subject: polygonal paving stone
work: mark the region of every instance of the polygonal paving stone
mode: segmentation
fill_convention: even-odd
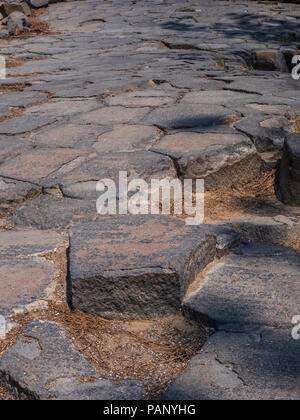
[[[14,395],[18,400],[30,399],[53,400],[91,400],[140,399],[143,388],[138,381],[109,378],[100,377],[95,371],[82,354],[75,350],[71,340],[67,338],[65,330],[54,322],[35,321],[25,327],[23,333],[18,339],[2,356],[0,360],[0,383]]]
[[[75,226],[71,231],[70,256],[70,287],[72,302],[74,309],[108,318],[128,319],[147,318],[175,312],[180,308],[180,303],[188,285],[203,268],[214,258],[216,251],[216,233],[209,232],[205,226],[186,226],[184,222],[169,217],[149,215],[145,216],[120,216],[102,217],[95,223]]]
[[[249,325],[257,325],[274,327],[278,325],[290,325],[291,320],[297,311],[297,305],[300,299],[299,282],[300,254],[286,248],[249,242],[250,243],[235,250],[235,255],[229,256],[215,265],[205,276],[204,280],[197,291],[187,298],[183,307],[184,313],[191,318],[202,320],[209,325],[219,325],[223,328],[237,330],[247,329]]]
[[[0,178],[0,217],[4,217],[25,201],[34,197],[41,193],[41,188],[37,187],[36,185],[25,182],[20,181],[16,181],[6,178]]]
[[[200,353],[192,358],[187,369],[174,383],[163,399],[172,400],[300,400],[300,367],[299,362],[300,340],[293,340],[291,336],[291,327],[288,328],[263,328],[245,333],[218,332],[209,338]]]
[[[90,111],[98,107],[99,107],[99,102],[95,99],[90,99],[86,100],[75,100],[57,101],[53,101],[31,107],[27,109],[24,113],[28,118],[38,115],[46,115],[49,117],[53,116],[54,117],[60,116],[61,117]]]
[[[29,151],[12,159],[0,166],[0,175],[6,177],[36,183],[38,183],[51,174],[59,169],[64,165],[84,154],[84,152],[75,149],[59,148],[54,149],[37,149]]]
[[[97,182],[103,179],[109,179],[115,182],[117,187],[119,180],[119,171],[126,171],[129,179],[141,178],[147,182],[153,179],[160,179],[167,178],[172,179],[177,177],[176,171],[170,158],[152,152],[144,151],[137,152],[105,154],[97,156],[86,161],[79,165],[74,169],[65,174],[63,173],[56,174],[52,177],[50,176],[45,184],[49,186],[53,186],[59,184],[64,195],[68,197],[91,200],[95,204],[100,194],[96,191],[96,186]]]
[[[13,118],[3,121],[0,125],[0,134],[9,135],[15,135],[30,132],[37,129],[50,124],[55,123],[56,119],[52,117],[42,116],[44,117],[35,116],[31,116],[29,119],[28,116],[23,115],[23,116]]]
[[[133,106],[148,106],[153,107],[171,104],[176,100],[171,96],[167,96],[165,92],[162,91],[160,94],[161,96],[158,95],[159,92],[153,91],[149,91],[145,90],[147,91],[142,91],[132,92],[111,97],[107,99],[108,104],[110,105]]]
[[[144,118],[151,108],[129,108],[118,106],[113,106],[109,107],[104,107],[81,115],[80,118],[84,121],[92,124],[103,125],[108,125],[122,123],[137,123]]]
[[[148,149],[158,139],[159,131],[154,127],[139,125],[117,125],[112,130],[100,135],[97,141],[93,146],[98,153],[128,152]]]
[[[181,101],[181,104],[185,103],[190,104],[200,104],[223,105],[236,105],[241,104],[243,105],[248,102],[254,102],[259,100],[259,95],[253,95],[244,93],[227,91],[223,90],[215,90],[217,91],[206,90],[208,91],[192,92],[187,93]]]
[[[237,112],[228,110],[224,107],[216,105],[198,105],[180,104],[172,106],[159,108],[151,112],[143,121],[145,123],[158,126],[166,129],[177,128],[206,127],[212,127],[217,125],[228,124],[241,118],[241,114]]]
[[[203,133],[183,132],[165,136],[153,146],[151,150],[170,156],[175,160],[180,172],[183,177],[192,179],[201,178],[205,179],[205,186],[206,190],[219,189],[251,181],[259,171],[261,167],[261,163],[256,154],[256,150],[253,144],[246,136],[235,134],[209,133]]]
[[[77,147],[84,146],[88,143],[92,143],[96,141],[98,135],[102,133],[104,129],[87,125],[66,124],[47,128],[36,133],[32,138],[33,141],[36,145],[44,147]]]
[[[6,139],[0,139],[0,164],[7,160],[25,152],[26,151],[30,150],[32,148],[32,144],[28,141],[24,140],[19,140],[15,138],[8,138]]]
[[[96,201],[77,200],[69,198],[57,197],[50,195],[43,195],[27,202],[14,212],[11,218],[11,222],[16,226],[23,227],[32,227],[43,230],[54,229],[65,229],[73,224],[91,221],[97,217],[96,205]]]
[[[1,287],[0,306],[0,315],[7,316],[19,312],[29,311],[28,310],[45,306],[44,300],[51,297],[55,288],[55,283],[59,274],[53,263],[43,258],[32,257],[30,258],[0,258],[0,283]]]

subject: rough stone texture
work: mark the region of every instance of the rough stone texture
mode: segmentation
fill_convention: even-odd
[[[17,207],[27,200],[33,198],[41,193],[41,188],[37,187],[36,185],[24,182],[16,181],[6,178],[0,178],[0,216],[3,217],[7,216],[10,213]]]
[[[235,255],[229,256],[215,265],[206,275],[204,280],[198,291],[188,297],[184,304],[184,312],[193,318],[202,319],[210,325],[220,324],[226,329],[228,324],[234,329],[244,329],[248,324],[274,327],[278,325],[290,325],[292,319],[295,314],[295,306],[300,297],[299,284],[300,253],[294,252],[287,248],[261,244],[251,242],[235,250]]]
[[[254,241],[263,242],[275,245],[277,244],[287,246],[297,246],[300,250],[300,223],[299,218],[293,217],[282,216],[268,217],[257,217],[241,219],[231,219],[226,225],[239,232],[244,239]]]
[[[264,50],[260,51],[255,51],[253,54],[253,60],[254,68],[258,70],[262,70],[273,71],[277,70],[281,72],[287,72],[289,71],[286,60],[284,55],[281,51],[271,50]]]
[[[283,156],[280,164],[279,171],[277,178],[277,182],[276,189],[278,198],[282,201],[287,204],[296,205],[300,206],[300,134],[295,134],[288,137],[285,142]]]
[[[19,399],[64,400],[92,400],[141,399],[142,387],[139,382],[128,380],[116,380],[112,378],[100,378],[84,357],[75,350],[70,339],[66,337],[65,331],[58,325],[54,323],[39,321],[35,321],[26,326],[22,334],[14,345],[9,348],[2,356],[0,360],[0,382]]]
[[[181,174],[184,178],[193,179],[201,178],[205,180],[205,189],[208,190],[230,188],[232,185],[245,184],[250,181],[261,170],[262,163],[256,154],[256,150],[249,138],[245,136],[236,134],[209,133],[205,134],[189,132],[185,132],[166,136],[151,149],[171,157],[175,160]]]
[[[291,329],[262,328],[254,331],[239,334],[227,332],[218,332],[211,337],[205,345],[200,354],[193,357],[186,371],[175,382],[163,399],[178,400],[300,400],[300,387],[299,378],[300,372],[298,358],[300,347],[300,341],[291,339]]]
[[[97,223],[82,225],[73,228],[71,232],[70,253],[70,273],[69,284],[72,300],[72,306],[76,309],[89,313],[96,314],[109,318],[147,318],[177,311],[180,307],[181,300],[189,283],[194,280],[195,276],[214,258],[216,251],[216,238],[212,233],[208,233],[204,227],[187,227],[184,222],[164,216],[117,216],[103,218]]]

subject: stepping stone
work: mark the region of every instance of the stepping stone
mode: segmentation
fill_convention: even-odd
[[[58,148],[54,149],[37,149],[31,150],[6,162],[0,166],[0,176],[11,178],[13,179],[35,183],[40,183],[48,176],[59,169],[63,166],[79,157],[84,155],[84,152],[78,150],[65,148]]]
[[[268,243],[274,245],[294,246],[300,249],[300,222],[299,218],[290,216],[281,215],[273,217],[258,217],[238,219],[232,219],[225,225],[240,233],[243,239],[252,241]]]
[[[292,325],[288,328],[263,328],[245,333],[232,333],[223,331],[215,333],[206,343],[200,353],[192,358],[186,370],[175,382],[162,398],[166,400],[300,400],[300,368],[299,363],[300,341],[293,340],[291,336]]]
[[[90,224],[82,224],[72,228],[70,241],[70,266],[69,287],[72,299],[72,305],[74,309],[112,319],[138,319],[149,318],[164,315],[178,311],[187,287],[214,257],[216,253],[216,233],[204,226],[186,226],[184,222],[170,217],[148,215],[144,216],[139,216],[119,216],[103,217],[97,222]]]
[[[31,199],[40,194],[42,190],[38,187],[36,185],[24,182],[19,181],[15,181],[7,178],[0,178],[0,217],[5,217],[24,202],[29,199]]]
[[[242,330],[247,329],[249,325],[257,325],[274,327],[278,325],[290,325],[292,319],[295,314],[300,297],[299,284],[300,254],[286,248],[250,242],[246,245],[236,249],[233,256],[228,256],[213,267],[206,275],[198,290],[187,298],[183,305],[183,312],[190,318],[203,321],[209,326],[219,326],[224,329]]]
[[[233,185],[246,184],[252,180],[261,168],[262,164],[256,153],[256,149],[248,137],[242,135],[215,133],[203,133],[183,132],[165,136],[150,149],[169,156],[174,159],[182,177],[190,179],[205,179],[205,190],[211,190],[229,188]]]
[[[228,124],[241,118],[241,114],[237,112],[228,110],[224,107],[215,105],[196,105],[180,104],[172,106],[159,108],[151,112],[143,121],[145,123],[158,126],[165,129],[178,128],[207,127],[212,127],[217,125]]]
[[[286,204],[295,205],[300,205],[300,134],[293,134],[288,136],[285,142],[283,156],[281,160],[279,171],[277,178],[276,188],[277,196],[280,200]]]
[[[108,378],[104,378],[98,375],[82,354],[75,350],[71,340],[67,338],[66,331],[60,326],[53,322],[35,321],[25,327],[23,333],[14,344],[0,358],[0,384],[8,390],[19,400],[126,400],[141,399],[143,389],[139,381]]]

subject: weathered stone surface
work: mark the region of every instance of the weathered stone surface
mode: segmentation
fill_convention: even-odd
[[[241,219],[231,219],[226,225],[239,232],[244,239],[252,241],[263,242],[275,245],[296,246],[300,249],[300,222],[298,218],[281,215],[282,216],[268,217],[257,217]]]
[[[178,310],[187,286],[204,267],[214,258],[216,251],[216,236],[208,233],[204,227],[187,227],[184,222],[172,218],[161,216],[117,216],[115,217],[103,217],[96,223],[81,225],[73,228],[71,232],[70,255],[70,286],[72,301],[72,305],[75,309],[109,318],[146,318],[174,312]]]
[[[24,28],[30,26],[30,23],[26,16],[23,12],[15,11],[8,16],[6,26],[7,24],[7,29],[10,35],[20,35],[21,32],[23,32]]]
[[[91,221],[97,217],[96,207],[96,203],[92,201],[80,200],[74,200],[69,198],[57,197],[50,195],[45,195],[29,201],[23,205],[12,214],[11,221],[15,226],[24,227],[32,227],[43,230],[54,229],[64,229],[73,224],[78,223]]]
[[[63,117],[90,111],[98,107],[99,107],[99,103],[96,99],[78,100],[73,100],[68,100],[62,101],[53,101],[38,105],[32,107],[27,109],[24,114],[28,116],[27,118],[34,116],[40,115],[41,116],[46,115],[49,117]]]
[[[30,142],[24,140],[20,140],[13,138],[9,138],[11,139],[4,139],[0,140],[0,164],[4,162],[6,160],[10,158],[12,158],[22,153],[31,149],[32,147]]]
[[[245,93],[225,91],[226,90],[216,90],[214,91],[208,90],[204,91],[187,93],[181,101],[181,104],[185,103],[192,104],[199,104],[222,105],[239,105],[239,104],[243,105],[247,102],[254,102],[259,100],[259,95],[250,95]]]
[[[104,107],[81,115],[81,119],[86,122],[93,124],[103,125],[107,125],[123,123],[138,123],[150,110],[150,108],[129,108],[118,106],[112,107]]]
[[[277,178],[277,182],[276,189],[278,198],[282,201],[287,204],[296,205],[300,205],[300,134],[295,134],[287,137],[284,146],[284,150],[282,159],[280,165],[279,172]]]
[[[94,145],[94,147],[98,153],[130,152],[132,151],[143,150],[149,149],[155,142],[158,138],[159,134],[158,130],[154,127],[145,126],[141,125],[117,125],[110,131],[100,135],[97,141]]]
[[[28,116],[23,116],[14,118],[5,121],[0,124],[0,134],[9,135],[16,135],[26,133],[42,127],[55,122],[55,118],[49,117],[43,117],[33,116],[29,119]]]
[[[26,182],[16,181],[6,178],[0,178],[0,214],[1,218],[6,216],[17,207],[27,200],[32,198],[38,195],[42,192],[41,188],[37,187],[36,185],[32,184]]]
[[[253,62],[254,68],[260,70],[273,71],[288,72],[289,70],[283,52],[275,50],[262,50],[260,51],[255,51],[253,54]]]
[[[300,341],[291,339],[291,328],[263,328],[239,334],[227,332],[218,332],[210,337],[200,353],[192,358],[186,371],[178,378],[164,397],[164,399],[189,400],[300,400],[300,371],[298,359],[300,348]]]
[[[169,104],[174,103],[174,98],[171,96],[167,96],[164,91],[149,91],[145,90],[147,91],[142,91],[132,92],[115,96],[107,99],[108,105],[119,105],[128,107],[131,106],[160,106]]]
[[[210,325],[222,325],[222,328],[245,329],[249,325],[255,325],[275,327],[279,325],[290,325],[292,319],[295,314],[295,304],[300,300],[299,280],[300,254],[285,248],[249,242],[251,243],[236,249],[235,255],[229,256],[215,265],[206,275],[203,283],[195,293],[188,297],[184,304],[184,312],[187,316],[204,321]]]
[[[35,321],[24,328],[23,334],[18,338],[17,342],[4,353],[0,360],[0,383],[13,393],[17,399],[66,400],[90,400],[141,399],[142,387],[138,381],[122,380],[117,381],[113,378],[101,378],[83,356],[75,350],[71,341],[66,335],[65,329],[54,323],[39,321]]]
[[[207,127],[212,127],[217,125],[228,124],[241,118],[241,115],[237,112],[231,111],[222,106],[208,105],[205,106],[197,105],[180,104],[180,105],[165,107],[152,111],[144,120],[145,123],[158,126],[165,129],[178,128]]]
[[[119,180],[119,171],[127,171],[128,180],[140,178],[148,182],[152,179],[160,179],[167,178],[172,179],[177,177],[175,169],[170,158],[151,152],[143,151],[128,153],[117,153],[100,155],[85,161],[74,169],[65,173],[62,171],[47,178],[46,186],[54,186],[58,183],[62,191],[65,196],[75,198],[92,200],[95,206],[96,201],[100,194],[96,190],[97,182],[103,179],[109,179],[114,181],[118,186]]]
[[[14,178],[13,179],[38,183],[51,174],[59,169],[64,165],[84,154],[84,153],[78,150],[65,148],[58,148],[54,149],[34,149],[12,159],[0,166],[0,175],[4,177]]]
[[[234,134],[210,133],[205,134],[189,132],[184,132],[165,136],[150,149],[169,156],[175,160],[181,174],[184,178],[193,179],[201,178],[205,180],[205,186],[206,190],[222,189],[251,181],[255,175],[255,173],[259,173],[262,163],[256,154],[256,150],[253,144],[246,136]]]
[[[0,282],[1,286],[0,307],[0,311],[1,315],[6,316],[19,312],[26,312],[34,308],[45,307],[45,299],[52,297],[55,287],[55,283],[59,273],[53,263],[42,258],[33,257],[29,258],[0,258]]]

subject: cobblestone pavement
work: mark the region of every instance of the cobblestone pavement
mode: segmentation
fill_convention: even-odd
[[[64,298],[64,289],[72,309],[97,317],[141,321],[177,314],[181,309],[186,318],[218,330],[192,359],[187,369],[164,396],[171,399],[263,398],[267,399],[300,398],[299,341],[292,339],[292,319],[299,311],[300,189],[300,81],[292,78],[292,58],[300,48],[300,6],[294,4],[216,1],[212,0],[118,1],[87,0],[54,4],[48,7],[41,18],[50,24],[50,33],[25,39],[14,39],[1,42],[0,54],[6,58],[8,78],[0,81],[0,301],[2,345],[0,349],[0,384],[17,399],[132,399],[145,397],[143,380],[129,374],[122,379],[104,378],[76,347],[61,325],[46,316],[50,303]],[[118,216],[102,218],[96,213],[96,182],[104,177],[118,181],[119,171],[127,171],[129,179],[204,179],[207,197],[206,224],[193,227],[171,216]],[[234,190],[237,194],[228,207],[216,206]],[[245,200],[246,206],[238,210],[230,205]],[[25,326],[20,320],[23,313],[31,319]]]

